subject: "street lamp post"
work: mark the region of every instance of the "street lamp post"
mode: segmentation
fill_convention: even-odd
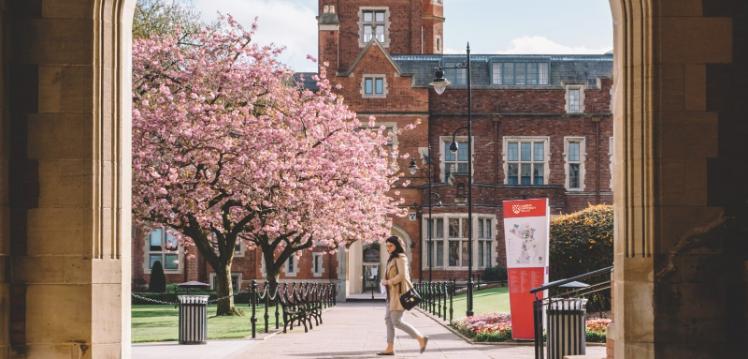
[[[472,271],[473,263],[473,232],[472,209],[472,108],[471,67],[470,46],[468,42],[466,49],[467,59],[465,63],[457,66],[460,69],[465,68],[467,72],[467,90],[468,94],[467,99],[467,138],[468,176],[467,195],[468,217],[468,267],[467,290],[467,307],[466,316],[473,316],[473,275]],[[444,78],[444,70],[440,68],[436,70],[435,78],[432,85],[436,93],[439,95],[443,94],[450,82]],[[453,142],[450,146],[450,150],[454,152],[458,151],[458,146],[457,142],[453,140]]]
[[[428,267],[429,265],[428,281],[432,282],[433,262],[433,244],[432,240],[433,232],[432,209],[433,205],[432,201],[436,196],[437,202],[437,206],[441,206],[442,204],[440,196],[438,193],[432,192],[432,166],[430,146],[429,144],[426,160],[428,175],[428,208],[427,235]],[[409,167],[410,174],[415,175],[417,171],[416,160],[411,160]],[[421,265],[421,271],[423,266]]]

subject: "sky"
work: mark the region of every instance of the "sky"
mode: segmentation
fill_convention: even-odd
[[[536,53],[551,54],[585,53],[602,53],[612,50],[612,20],[608,0],[444,0],[446,21],[444,31],[445,53],[464,53],[466,43],[470,42],[472,53],[479,54],[513,53],[518,54]],[[317,56],[317,0],[192,0],[206,21],[214,20],[219,12],[230,14],[246,25],[257,16],[259,27],[254,39],[262,44],[273,43],[287,48],[280,59],[296,71],[316,71],[317,65],[307,59],[307,55]]]

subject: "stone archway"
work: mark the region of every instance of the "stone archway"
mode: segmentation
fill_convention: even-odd
[[[2,308],[0,346],[3,356],[40,357],[129,357],[130,214],[130,30],[135,0],[1,0],[3,34],[3,55],[2,138],[0,170],[8,182],[0,181],[0,259],[5,263],[0,290]],[[616,243],[614,293],[616,358],[686,357],[670,344],[679,342],[667,334],[668,327],[655,324],[671,321],[676,325],[705,319],[717,323],[725,318],[711,312],[698,316],[657,306],[655,293],[681,289],[674,280],[657,276],[655,270],[669,271],[685,242],[721,223],[722,210],[708,203],[706,158],[717,156],[716,136],[703,136],[716,133],[718,115],[707,110],[707,64],[729,63],[732,59],[732,30],[730,17],[706,17],[703,0],[610,0],[615,29],[615,80]],[[720,300],[690,290],[685,301],[695,299],[697,304],[719,306]],[[698,338],[700,326],[681,332],[681,341]],[[684,139],[701,150],[696,154],[681,149]],[[708,279],[702,279],[695,287],[709,291]],[[739,0],[723,0],[726,5]]]

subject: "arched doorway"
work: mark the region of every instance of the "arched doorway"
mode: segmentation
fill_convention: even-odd
[[[0,339],[0,348],[6,352],[22,349],[30,357],[50,357],[73,353],[93,357],[129,357],[130,223],[130,30],[135,0],[64,0],[2,7],[3,26],[10,29],[12,46],[3,46],[3,65],[12,76],[2,79],[4,89],[13,88],[15,97],[10,110],[3,109],[3,126],[20,133],[9,149],[1,148],[0,153],[16,171],[4,170],[10,184],[2,183],[2,211],[14,213],[3,216],[3,233],[14,233],[0,238],[3,257],[11,269],[1,286],[3,297],[3,322],[14,329]],[[690,238],[720,217],[720,209],[706,204],[706,157],[716,157],[716,136],[702,136],[704,132],[713,133],[718,121],[707,112],[706,65],[732,61],[730,14],[709,18],[702,1],[662,0],[610,0],[615,29],[615,111],[616,243],[614,299],[616,358],[652,358],[655,354],[655,316],[666,310],[655,305],[655,286],[672,289],[672,283],[655,278],[655,260],[668,267],[667,256],[677,252],[681,238]],[[686,174],[693,177],[683,191],[673,191],[672,178]],[[689,298],[703,299],[704,306],[719,307],[719,300],[706,298],[695,292],[687,292]],[[679,149],[685,137],[700,149],[697,155]],[[685,340],[697,336],[697,330],[683,334]],[[684,312],[675,312],[675,320],[689,315]],[[697,127],[683,118],[699,122]]]
[[[383,276],[388,256],[383,241],[365,244],[360,241],[356,241],[347,248],[344,256],[342,257],[345,262],[343,266],[345,269],[345,290],[346,298],[370,298],[373,290],[375,298],[384,298],[379,292],[379,281]],[[411,253],[412,241],[408,235],[407,232],[397,226],[393,226],[391,230],[391,234],[402,238],[406,245],[406,253],[411,259]]]

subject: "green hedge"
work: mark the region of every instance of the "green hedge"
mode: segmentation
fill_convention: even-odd
[[[608,205],[596,205],[575,213],[556,217],[551,221],[550,260],[550,280],[556,280],[566,278],[613,265],[613,207]]]

